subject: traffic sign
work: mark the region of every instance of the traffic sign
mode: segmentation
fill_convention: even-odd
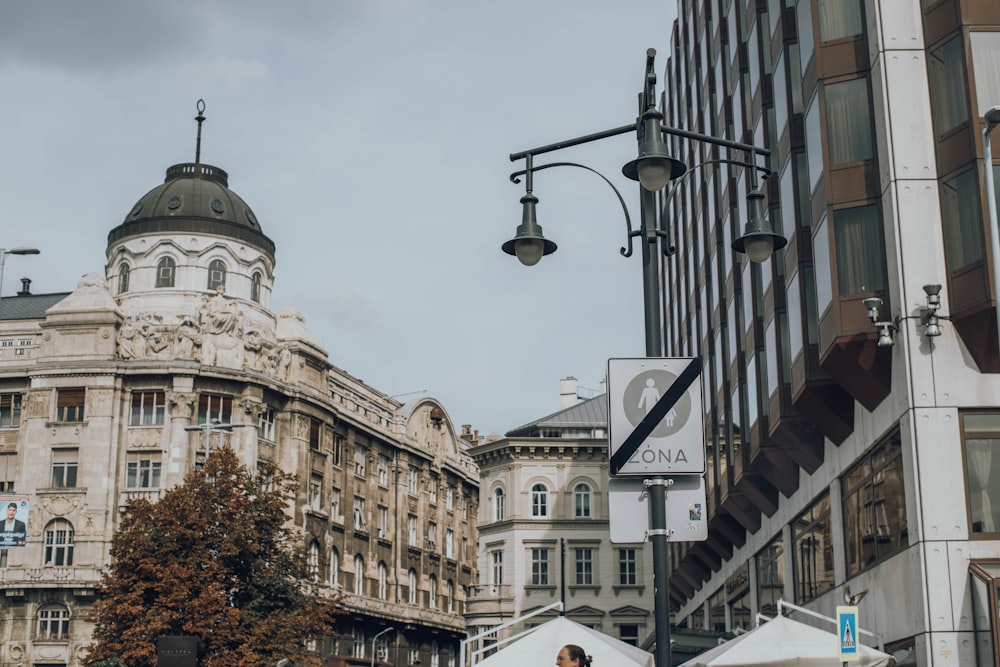
[[[708,535],[705,481],[701,475],[681,475],[674,477],[665,478],[666,528],[670,531],[669,540],[682,542],[705,541]],[[612,543],[633,543],[645,541],[649,527],[649,495],[643,480],[635,478],[611,478],[608,489],[610,539]]]
[[[609,471],[612,477],[620,475],[666,475],[700,473],[705,472],[705,443],[700,376],[701,363],[698,357],[673,358],[630,358],[608,359]]]
[[[858,649],[857,618],[858,610],[857,606],[836,606],[837,615],[839,658],[839,662],[857,661],[859,657]]]

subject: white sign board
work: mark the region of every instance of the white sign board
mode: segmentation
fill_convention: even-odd
[[[700,375],[701,366],[699,358],[623,358],[608,360],[609,440],[610,476],[701,474],[705,472],[705,442]]]
[[[699,475],[683,475],[666,479],[672,482],[665,488],[666,504],[666,526],[670,533],[669,540],[679,542],[705,541],[708,537],[706,495],[703,476]],[[631,543],[644,542],[649,528],[649,494],[641,479],[611,478],[608,489],[610,539],[612,543]]]

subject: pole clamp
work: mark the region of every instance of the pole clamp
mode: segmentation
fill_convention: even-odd
[[[672,478],[656,477],[657,478],[645,479],[643,480],[643,484],[645,488],[653,486],[663,486],[668,488],[674,484],[674,480]]]

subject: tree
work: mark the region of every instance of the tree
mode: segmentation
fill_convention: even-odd
[[[286,657],[298,664],[308,664],[317,658],[305,650],[307,640],[332,634],[336,613],[332,601],[319,598],[306,582],[306,563],[301,541],[286,524],[285,509],[295,490],[295,479],[271,464],[262,464],[256,475],[240,464],[233,450],[227,446],[207,459],[205,469],[189,473],[183,484],[165,492],[156,504],[143,500],[131,503],[111,546],[112,563],[102,579],[99,598],[94,611],[95,631],[88,664],[119,657],[128,667],[155,667],[157,638],[166,635],[198,635],[200,664],[221,667],[273,664]]]

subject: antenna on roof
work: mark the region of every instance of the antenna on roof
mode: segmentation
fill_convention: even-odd
[[[198,114],[195,118],[198,124],[197,140],[196,145],[196,164],[200,164],[201,141],[202,125],[205,120],[204,112],[205,108],[205,103],[203,99],[199,99],[196,106]]]

